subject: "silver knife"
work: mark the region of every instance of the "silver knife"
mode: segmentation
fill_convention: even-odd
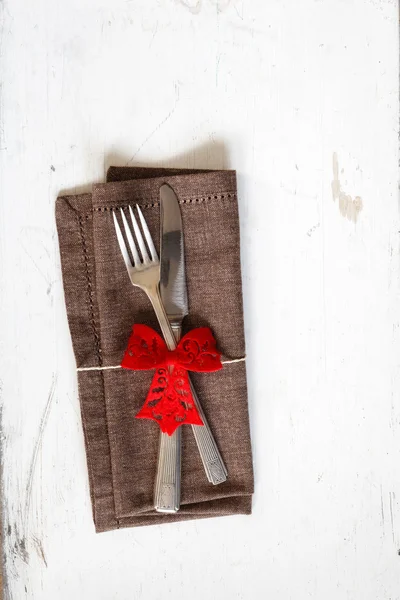
[[[177,342],[180,338],[183,318],[188,314],[188,304],[184,255],[184,243],[182,222],[178,199],[174,191],[167,183],[160,187],[160,197],[161,217],[160,221],[161,233],[161,242],[160,257],[161,265],[160,288],[162,301]],[[159,459],[157,471],[155,490],[155,509],[161,512],[176,512],[179,508],[181,452],[181,430],[179,426],[174,435],[160,434]],[[204,425],[200,426],[191,425],[209,483],[216,485],[227,480],[227,471],[194,389],[191,384],[193,398]]]

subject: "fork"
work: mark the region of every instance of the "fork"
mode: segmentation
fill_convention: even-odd
[[[173,351],[176,347],[176,339],[164,308],[161,298],[159,286],[160,280],[160,262],[149,229],[139,206],[136,206],[144,235],[151,257],[148,254],[145,242],[134,214],[129,205],[129,211],[134,233],[139,247],[139,252],[123,210],[120,211],[125,233],[133,259],[133,265],[114,211],[113,216],[117,238],[120,248],[132,285],[139,287],[146,293],[154,309],[168,349]],[[167,444],[164,453],[160,451],[155,485],[154,508],[159,512],[178,512],[180,505],[180,444]],[[176,431],[175,435],[180,435],[180,431]]]

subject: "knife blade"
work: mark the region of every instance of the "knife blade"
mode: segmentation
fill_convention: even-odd
[[[160,197],[161,217],[160,221],[161,233],[161,247],[160,258],[161,264],[160,287],[161,297],[169,320],[177,341],[180,339],[183,319],[189,313],[185,266],[183,225],[178,199],[175,192],[171,186],[165,184],[160,187]],[[191,390],[198,411],[204,424],[203,426],[191,425],[192,429],[208,480],[215,485],[227,480],[227,471],[204,413],[192,384]],[[173,440],[173,436],[166,436],[160,439],[160,457],[163,451],[166,455],[175,458],[175,468],[180,470],[180,438]],[[171,457],[168,466],[171,474]],[[180,426],[177,431],[180,435]]]
[[[161,247],[160,251],[161,259],[160,287],[161,297],[171,326],[181,326],[183,319],[188,313],[188,303],[185,268],[183,227],[178,199],[174,191],[168,184],[163,184],[160,189],[161,227]]]

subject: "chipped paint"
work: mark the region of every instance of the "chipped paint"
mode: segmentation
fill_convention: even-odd
[[[337,153],[333,153],[333,179],[331,183],[333,200],[338,202],[339,209],[342,216],[355,223],[356,223],[360,213],[363,208],[363,202],[361,197],[359,196],[352,197],[343,190],[339,174],[339,165]],[[343,174],[344,170],[342,169],[341,173]]]

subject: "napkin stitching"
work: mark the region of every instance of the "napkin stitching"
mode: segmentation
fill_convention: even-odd
[[[89,265],[89,261],[86,241],[84,229],[83,224],[83,220],[82,216],[78,216],[79,225],[81,237],[83,254],[85,266],[87,286],[88,297],[89,301],[89,307],[91,324],[95,340],[95,346],[96,352],[100,365],[102,364],[100,341],[96,326],[94,313],[93,294],[92,284],[90,276]]]
[[[95,328],[93,303],[91,297],[89,283],[90,285],[89,262],[86,241],[82,217],[77,214],[78,222],[80,233],[82,248],[82,253],[83,257],[89,302],[89,306],[91,323],[95,340],[95,348],[97,355],[97,342]],[[89,473],[89,477],[91,484],[91,488],[93,491],[93,517],[96,522],[96,505],[94,485],[94,478],[92,462],[90,457],[92,452],[88,449],[91,445],[89,438],[85,429],[85,419],[82,417],[82,423],[88,448],[87,459]],[[101,378],[104,379],[103,373],[101,373]]]
[[[102,392],[102,399],[106,411],[105,388],[104,376],[101,369],[102,361],[100,338],[97,329],[95,318],[93,298],[93,288],[90,275],[89,262],[89,257],[88,253],[83,219],[83,215],[77,215],[81,238],[82,246],[82,252],[84,261],[87,286],[87,291],[89,302],[90,317],[95,343],[95,349],[100,365],[99,369],[102,382],[101,388]],[[93,467],[89,457],[91,452],[87,451],[87,458],[88,466],[90,473],[90,477],[92,484],[93,494],[94,500],[93,505],[94,519],[96,522],[96,504],[95,497]],[[107,437],[108,442],[110,445],[110,439],[108,427],[108,420],[106,416],[105,423],[106,421]],[[88,451],[91,445],[89,441],[89,437],[86,433],[85,435],[88,447]],[[114,498],[114,484],[112,476],[111,479],[112,493]],[[120,521],[114,516],[117,528],[120,528]],[[82,419],[83,427],[86,420]]]
[[[224,200],[229,199],[236,196],[236,192],[226,192],[216,195],[210,195],[202,197],[187,198],[178,201],[179,204],[199,204],[213,200]],[[92,212],[101,212],[112,211],[118,209],[124,208],[128,208],[129,204],[123,204],[125,205],[113,206],[108,205],[92,208]],[[140,204],[140,207],[144,209],[159,207],[159,202],[154,202],[152,203],[144,204]],[[144,199],[136,199],[140,202],[144,201]],[[86,217],[89,215],[85,215]]]

